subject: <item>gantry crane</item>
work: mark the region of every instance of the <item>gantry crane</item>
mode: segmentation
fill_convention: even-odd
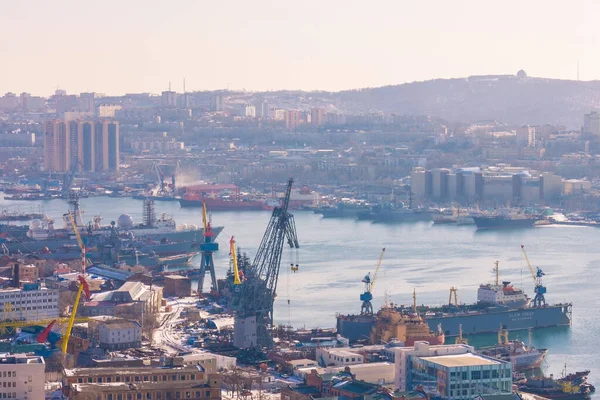
[[[524,247],[524,245],[521,245],[522,252],[528,265],[531,274],[533,278],[535,283],[535,287],[534,292],[535,292],[535,296],[533,300],[533,306],[538,307],[545,306],[545,295],[547,291],[546,287],[543,284],[543,277],[545,274],[538,266],[535,271],[530,262]]]
[[[455,287],[451,287],[450,290],[448,305],[450,306],[455,305],[453,306],[458,307],[458,301],[457,292],[457,288]],[[454,296],[454,304],[452,303],[452,299]]]
[[[273,309],[283,249],[285,242],[293,249],[299,248],[294,218],[292,214],[288,212],[293,179],[290,179],[287,185],[285,195],[281,205],[274,208],[269,222],[254,259],[252,263],[244,269],[245,279],[237,296],[234,300],[236,309],[234,324],[234,345],[239,348],[272,347]]]
[[[218,290],[216,274],[215,270],[213,253],[218,250],[218,243],[213,242],[214,232],[212,231],[210,221],[208,220],[207,213],[206,204],[203,200],[202,210],[203,224],[204,232],[203,230],[204,242],[200,245],[201,255],[201,261],[199,273],[198,294],[201,297],[203,288],[204,280],[206,273],[210,273],[212,285],[211,288],[211,292],[214,296],[218,294]]]
[[[84,277],[81,274],[78,278],[79,285],[76,297],[74,302],[66,332],[62,340],[62,344],[61,346],[62,352],[66,354],[69,340],[75,320],[76,315],[82,292],[85,292],[86,298],[89,302],[90,298],[90,292],[89,287]]]
[[[371,302],[373,298],[372,293],[379,269],[380,269],[383,257],[385,252],[385,248],[383,248],[380,256],[374,273],[372,279],[369,272],[362,281],[365,285],[365,291],[360,296],[360,300],[363,302],[361,308],[361,315],[373,315],[373,308]]]

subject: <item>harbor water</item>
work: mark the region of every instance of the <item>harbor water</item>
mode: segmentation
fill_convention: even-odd
[[[573,326],[535,330],[531,333],[532,345],[551,350],[543,366],[544,372],[559,375],[566,364],[569,370],[591,369],[590,382],[598,384],[600,380],[600,347],[595,341],[600,330],[600,301],[598,297],[600,262],[600,254],[596,247],[600,241],[600,229],[587,227],[551,226],[512,231],[493,231],[477,232],[474,226],[434,225],[430,223],[417,223],[390,225],[343,219],[326,219],[307,211],[294,211],[300,245],[300,266],[297,273],[292,272],[289,265],[293,260],[291,250],[284,250],[275,306],[275,319],[277,324],[290,324],[295,327],[335,327],[335,313],[359,313],[361,304],[359,297],[364,288],[361,281],[368,272],[373,273],[382,248],[387,248],[374,288],[374,308],[378,309],[386,299],[397,304],[412,304],[412,293],[415,288],[419,304],[438,305],[447,304],[451,285],[457,288],[459,302],[474,303],[479,284],[493,282],[494,261],[500,261],[500,279],[511,282],[533,296],[534,283],[519,246],[524,244],[533,265],[542,268],[546,274],[544,282],[548,289],[546,300],[552,302],[573,302]],[[217,240],[221,249],[215,257],[216,274],[223,277],[229,267],[228,247],[229,237],[234,236],[241,250],[252,257],[261,239],[270,216],[268,211],[248,211],[244,212],[216,212],[211,214],[213,225],[226,227]],[[106,225],[125,213],[133,216],[136,223],[142,220],[142,200],[103,198],[82,199],[81,204],[86,222],[99,214]],[[178,224],[202,224],[202,209],[180,208],[178,202],[156,202],[156,214],[166,213],[172,215]],[[27,202],[34,205],[41,204],[45,213],[56,219],[55,227],[61,227],[62,216],[69,208],[63,200]],[[469,339],[471,344],[487,345],[496,342],[496,334]],[[527,331],[509,334],[511,339],[518,337],[527,343]],[[0,199],[0,205],[15,203]]]

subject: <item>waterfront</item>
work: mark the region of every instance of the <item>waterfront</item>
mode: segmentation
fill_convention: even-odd
[[[324,219],[310,212],[296,210],[295,215],[301,248],[299,272],[294,274],[290,272],[291,250],[284,251],[275,310],[275,322],[300,327],[330,327],[335,325],[335,312],[354,313],[360,310],[359,294],[363,291],[362,278],[369,272],[373,272],[382,247],[387,248],[374,293],[374,308],[379,308],[387,291],[391,301],[401,304],[412,304],[412,290],[416,287],[418,303],[439,305],[447,302],[450,286],[458,287],[459,302],[474,302],[478,284],[492,281],[493,261],[500,260],[500,280],[511,280],[517,287],[522,285],[529,296],[533,295],[533,282],[520,251],[520,245],[524,243],[532,263],[546,271],[545,284],[548,288],[547,302],[571,301],[573,305],[573,327],[533,331],[533,346],[550,348],[546,371],[558,375],[566,362],[569,369],[591,369],[590,381],[594,383],[600,374],[595,368],[600,352],[594,340],[600,321],[597,312],[600,302],[595,296],[599,280],[595,272],[600,265],[600,258],[594,247],[600,239],[600,229],[560,226],[508,232],[476,232],[473,226],[435,226],[423,223],[398,225],[385,225],[339,219]],[[212,224],[226,227],[218,240],[221,250],[215,257],[217,275],[223,276],[228,267],[227,243],[232,234],[242,249],[251,255],[259,243],[270,216],[269,212],[220,212],[212,214]],[[142,202],[138,200],[109,198],[81,199],[85,220],[101,214],[106,225],[123,213],[131,214],[137,222],[141,221]],[[171,214],[179,224],[201,224],[201,209],[180,209],[178,202],[157,202],[155,212]],[[68,205],[62,200],[30,203],[43,205],[45,213],[55,218],[59,227]],[[470,342],[480,344],[496,341],[494,334]],[[522,340],[527,341],[527,331],[519,334]]]

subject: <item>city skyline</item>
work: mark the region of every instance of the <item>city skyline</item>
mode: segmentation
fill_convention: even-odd
[[[225,89],[258,91],[273,90],[338,90],[399,84],[407,82],[485,74],[513,74],[521,68],[532,76],[562,79],[577,79],[578,71],[582,80],[600,79],[600,57],[595,54],[595,43],[600,35],[593,17],[600,9],[600,5],[590,1],[578,1],[578,7],[563,8],[557,3],[535,0],[525,3],[510,0],[495,7],[470,0],[405,4],[384,0],[367,5],[357,1],[308,2],[297,8],[291,8],[286,4],[265,0],[248,3],[239,1],[205,4],[188,0],[168,4],[156,1],[119,3],[111,0],[95,4],[65,0],[51,3],[39,1],[5,4],[0,26],[1,42],[9,61],[0,66],[4,78],[0,84],[0,93],[21,91],[48,96],[58,87],[71,93],[100,92],[113,96],[131,92],[159,93],[169,87],[180,92],[185,78],[188,91]]]

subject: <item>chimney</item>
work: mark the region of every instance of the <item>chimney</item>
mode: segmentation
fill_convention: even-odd
[[[12,286],[16,288],[19,288],[20,286],[20,272],[19,263],[15,263],[13,267],[13,279]]]

